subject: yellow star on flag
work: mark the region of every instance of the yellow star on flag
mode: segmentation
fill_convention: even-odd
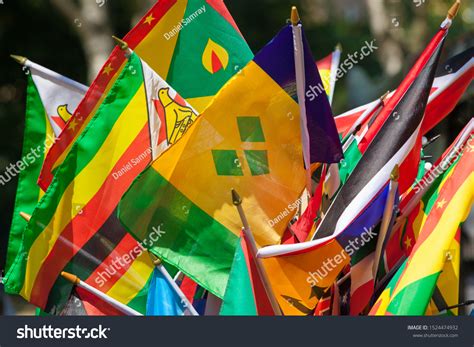
[[[76,128],[78,124],[75,118],[73,118],[70,123],[69,125],[69,129],[73,131],[75,131]]]
[[[405,243],[406,249],[408,249],[412,247],[411,242],[412,242],[411,238],[407,237],[405,240],[404,245]]]
[[[104,66],[104,69],[102,73],[102,74],[106,74],[109,75],[114,69],[111,64],[110,62],[105,68]]]
[[[445,205],[447,203],[445,199],[440,200],[442,201],[437,202],[437,205],[436,205],[438,209],[442,209]]]
[[[151,13],[150,15],[146,17],[144,23],[150,25],[151,25],[151,24],[155,19]]]

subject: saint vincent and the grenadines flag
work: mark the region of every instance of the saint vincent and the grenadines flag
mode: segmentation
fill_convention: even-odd
[[[121,198],[133,181],[166,146],[166,141],[160,137],[165,126],[160,120],[160,112],[171,113],[184,124],[191,122],[196,113],[168,84],[132,52],[126,65],[91,121],[75,143],[56,175],[50,187],[37,206],[25,231],[22,247],[17,258],[4,279],[5,289],[10,293],[20,294],[28,301],[49,312],[60,312],[62,303],[68,298],[71,287],[60,275],[63,270],[77,275],[80,279],[102,291],[111,297],[145,314],[147,297],[147,285],[153,270],[153,265],[145,249],[148,239],[140,244],[122,227],[115,215],[115,211]],[[155,225],[150,240],[161,237],[160,225]]]
[[[447,171],[436,179],[437,183],[427,192],[428,198],[425,210],[425,218],[418,238],[409,257],[399,270],[373,307],[370,313],[377,315],[421,315],[425,314],[441,273],[447,262],[451,261],[450,251],[460,226],[468,216],[474,200],[474,154],[473,137],[471,136],[461,155]]]
[[[258,245],[278,244],[288,222],[296,211],[305,183],[301,138],[300,110],[296,101],[296,84],[292,27],[287,26],[239,73],[224,86],[210,105],[181,139],[172,146],[143,173],[123,198],[120,207],[120,219],[138,240],[145,240],[154,225],[162,225],[166,233],[149,249],[158,256],[176,267],[208,290],[223,298],[242,223],[231,199],[231,189],[235,188],[243,198],[243,206]],[[341,147],[326,94],[306,100],[308,133],[318,138],[311,138],[311,156],[325,162],[338,161],[341,154]],[[307,85],[319,85],[321,81],[305,39],[304,48]]]
[[[123,39],[131,48],[199,112],[203,111],[225,82],[248,63],[252,59],[253,55],[222,0],[160,0]],[[115,48],[90,88],[68,125],[49,152],[40,176],[39,184],[45,190],[52,181],[53,173],[63,161],[75,141],[96,112],[104,97],[108,92],[126,63],[120,49]]]
[[[28,70],[26,100],[25,127],[22,154],[22,160],[25,165],[24,169],[20,172],[8,245],[6,265],[6,272],[10,268],[18,252],[26,222],[20,215],[20,211],[31,214],[43,194],[37,183],[44,158],[56,137],[61,131],[87,90],[87,87],[26,59],[24,65]]]

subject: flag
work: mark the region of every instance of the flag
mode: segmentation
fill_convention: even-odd
[[[170,285],[167,280],[159,270],[155,267],[148,291],[148,296],[146,310],[146,316],[177,316],[184,315],[186,309],[186,305],[177,294]]]
[[[125,314],[94,294],[80,287],[75,286],[66,304],[62,310],[58,315],[61,316],[122,316]]]
[[[437,177],[448,168],[459,154],[463,147],[465,147],[474,126],[474,120],[472,119],[458,135],[451,145],[447,148],[439,159],[435,163],[429,171],[413,185],[411,189],[402,196],[400,203],[401,223],[396,223],[400,226],[393,232],[383,255],[384,259],[377,275],[377,282],[395,269],[399,265],[402,258],[409,256],[418,237],[423,223],[426,219],[425,210],[430,195],[427,192]]]
[[[337,79],[337,73],[339,66],[341,53],[341,49],[337,46],[336,49],[330,54],[316,63],[320,74],[323,85],[325,91],[328,96],[330,104],[332,104],[334,94],[335,86]]]
[[[258,257],[262,258],[274,292],[282,310],[285,315],[311,315],[319,300],[338,277],[339,273],[351,262],[351,258],[357,252],[369,248],[376,240],[377,234],[374,229],[382,218],[389,189],[388,185],[343,232],[338,235],[301,243],[269,246],[262,248],[258,251]]]
[[[401,315],[423,315],[426,311],[433,294],[441,271],[447,262],[452,260],[451,246],[460,225],[467,217],[471,209],[474,198],[474,152],[471,137],[462,153],[448,170],[436,179],[436,183],[429,194],[429,199],[426,208],[427,217],[423,224],[418,238],[404,266],[400,268],[395,276],[396,280],[392,280],[391,290],[382,294],[372,309],[370,314]]]
[[[253,55],[222,0],[161,0],[155,4],[130,32],[125,36],[124,41],[155,71],[169,83],[199,112],[204,110],[212,98],[224,84],[229,79],[252,59]],[[53,173],[62,162],[76,139],[97,111],[98,107],[120,73],[126,62],[119,48],[115,48],[101,70],[66,128],[48,154],[40,178],[40,185],[44,190],[52,182]]]
[[[320,239],[333,235],[337,235],[349,225],[387,184],[394,165],[399,165],[401,174],[399,180],[399,192],[404,192],[409,188],[416,178],[421,149],[421,137],[420,128],[423,120],[424,112],[439,58],[447,32],[447,27],[443,27],[437,33],[412,69],[408,74],[395,94],[385,105],[369,128],[364,137],[367,141],[363,143],[362,150],[364,154],[332,202],[324,218],[318,226],[312,239]]]
[[[286,227],[298,207],[305,182],[301,140],[300,111],[296,100],[296,90],[292,28],[288,25],[237,75],[230,80],[186,134],[163,154],[135,183],[122,200],[120,207],[120,219],[139,241],[146,239],[151,227],[163,224],[166,233],[150,247],[151,252],[175,266],[216,296],[223,297],[240,232],[241,224],[236,208],[231,204],[231,189],[235,188],[243,198],[243,205],[258,245],[278,244]],[[310,138],[311,154],[322,159],[332,159],[341,149],[326,95],[320,95],[306,102],[309,133],[318,138]],[[306,64],[306,84],[318,85],[320,79],[305,40],[305,61],[313,62]]]
[[[120,75],[99,108],[93,119],[72,148],[49,189],[36,208],[26,229],[21,251],[5,279],[5,287],[9,293],[19,293],[28,301],[49,312],[58,312],[72,286],[60,276],[61,271],[69,272],[113,298],[145,314],[147,286],[154,266],[145,251],[146,243],[161,237],[163,231],[160,224],[153,225],[148,239],[139,244],[120,224],[115,213],[120,199],[136,177],[166,147],[166,140],[160,140],[165,127],[160,122],[159,114],[171,112],[180,126],[180,132],[184,131],[197,113],[162,79],[136,55],[132,53]]]
[[[257,266],[255,257],[251,252],[251,247],[244,233],[245,232],[241,232],[240,240],[236,250],[229,277],[229,279],[220,313],[222,315],[234,315],[247,316],[264,315],[273,316],[274,314],[270,301],[266,293],[265,288],[257,270]]]
[[[18,252],[26,222],[20,215],[20,212],[31,213],[44,192],[37,186],[37,180],[46,154],[53,143],[55,138],[61,130],[70,113],[73,113],[84,94],[87,87],[28,60],[24,64],[28,72],[27,82],[25,127],[20,172],[11,227],[10,232],[6,263],[6,272],[10,268]],[[7,170],[1,177],[1,184],[11,181],[12,177]]]
[[[207,290],[200,286],[194,281],[183,274],[183,278],[179,285],[181,290],[198,313],[200,315],[204,315],[207,304],[208,294],[209,294]]]
[[[431,89],[425,114],[421,129],[421,133],[424,135],[446,117],[454,108],[472,81],[474,74],[474,68],[473,47],[449,59],[438,67],[434,81]],[[339,132],[344,138],[350,134],[348,132],[363,113],[378,103],[380,101],[377,100],[349,111],[335,117],[336,124]],[[392,92],[387,96],[386,103],[396,93]]]

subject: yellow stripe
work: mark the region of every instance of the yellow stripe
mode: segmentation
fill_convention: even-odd
[[[378,299],[374,305],[375,307],[379,302],[380,304],[376,311],[374,312],[370,311],[370,315],[377,315],[377,316],[381,315],[385,315],[387,309],[389,304],[390,304],[390,288],[386,288],[381,294]]]
[[[179,33],[168,39],[163,35],[173,30],[183,18],[187,5],[188,1],[180,0],[175,3],[164,15],[154,27],[140,43],[135,47],[134,51],[146,62],[147,62],[154,71],[165,79],[167,79],[170,66],[175,52],[175,48],[179,35]],[[143,23],[141,25],[149,25]]]
[[[154,268],[154,266],[147,252],[144,252],[134,260],[132,264],[125,274],[123,274],[119,280],[108,290],[106,294],[115,299],[125,304],[127,304],[134,299],[139,292],[144,288]]]
[[[77,132],[73,140],[66,148],[61,154],[53,165],[51,170],[54,170],[60,166],[66,157],[74,143],[87,125],[94,116],[112,87],[115,83],[116,79],[119,77],[120,73],[127,62],[127,60],[125,60],[120,67],[116,72],[107,85],[104,91],[94,107],[87,117],[82,125]]]
[[[53,130],[48,116],[46,112],[44,113],[45,121],[45,136],[44,143],[45,147],[44,158],[46,158],[47,153],[48,153],[53,140],[55,137],[54,131]],[[39,189],[39,191],[38,202],[43,197],[44,193],[42,189]]]
[[[120,116],[101,148],[90,162],[77,176],[66,189],[56,209],[56,213],[44,230],[37,238],[30,249],[25,276],[25,280],[21,293],[23,297],[29,298],[38,272],[43,262],[57,241],[62,231],[77,214],[81,206],[85,206],[97,192],[110,174],[110,171],[128,148],[147,122],[147,115],[145,89],[142,85]]]
[[[404,288],[410,284],[422,278],[442,270],[445,262],[446,256],[443,250],[448,250],[460,223],[466,219],[473,201],[474,191],[474,173],[472,173],[459,188],[449,202],[444,212],[441,216],[436,226],[429,236],[418,249],[409,260],[406,269],[394,291],[392,297],[394,297]]]

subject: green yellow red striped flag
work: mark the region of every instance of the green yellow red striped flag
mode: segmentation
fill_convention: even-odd
[[[84,95],[87,87],[28,60],[24,63],[27,73],[26,111],[24,135],[21,164],[17,165],[20,172],[15,200],[15,205],[10,232],[6,263],[6,272],[10,268],[19,250],[23,233],[27,223],[20,215],[20,211],[31,215],[35,206],[44,194],[37,184],[37,180],[46,154],[68,119]],[[0,183],[4,185],[12,180],[14,172],[8,170],[0,177]]]
[[[436,178],[436,182],[426,194],[426,203],[421,223],[420,233],[406,262],[398,271],[387,288],[381,295],[373,307],[370,313],[376,315],[422,315],[426,312],[431,299],[435,293],[436,284],[440,278],[440,274],[449,262],[454,261],[453,247],[460,224],[466,219],[471,209],[474,197],[474,140],[471,136],[458,157],[446,172]]]
[[[153,270],[153,265],[145,249],[146,239],[140,244],[127,233],[117,220],[115,213],[119,200],[139,173],[164,150],[167,142],[162,131],[165,127],[159,117],[172,114],[182,122],[179,128],[183,133],[196,116],[196,112],[162,79],[145,63],[132,53],[126,65],[92,120],[73,146],[47,192],[36,208],[26,229],[21,251],[4,280],[7,292],[20,294],[28,301],[49,312],[58,313],[69,296],[71,286],[60,275],[61,271],[69,272],[115,299],[141,312],[145,312],[147,293],[147,284]],[[150,236],[151,240],[161,237],[160,225],[156,225]]]
[[[252,59],[253,55],[237,26],[222,0],[162,0],[157,2],[129,33],[124,38],[130,47],[199,112],[203,111],[216,93],[229,79]],[[106,62],[66,128],[49,152],[42,170],[39,183],[42,188],[46,189],[52,181],[53,173],[62,162],[76,139],[97,111],[98,107],[118,76],[126,62],[121,51],[117,47]]]

